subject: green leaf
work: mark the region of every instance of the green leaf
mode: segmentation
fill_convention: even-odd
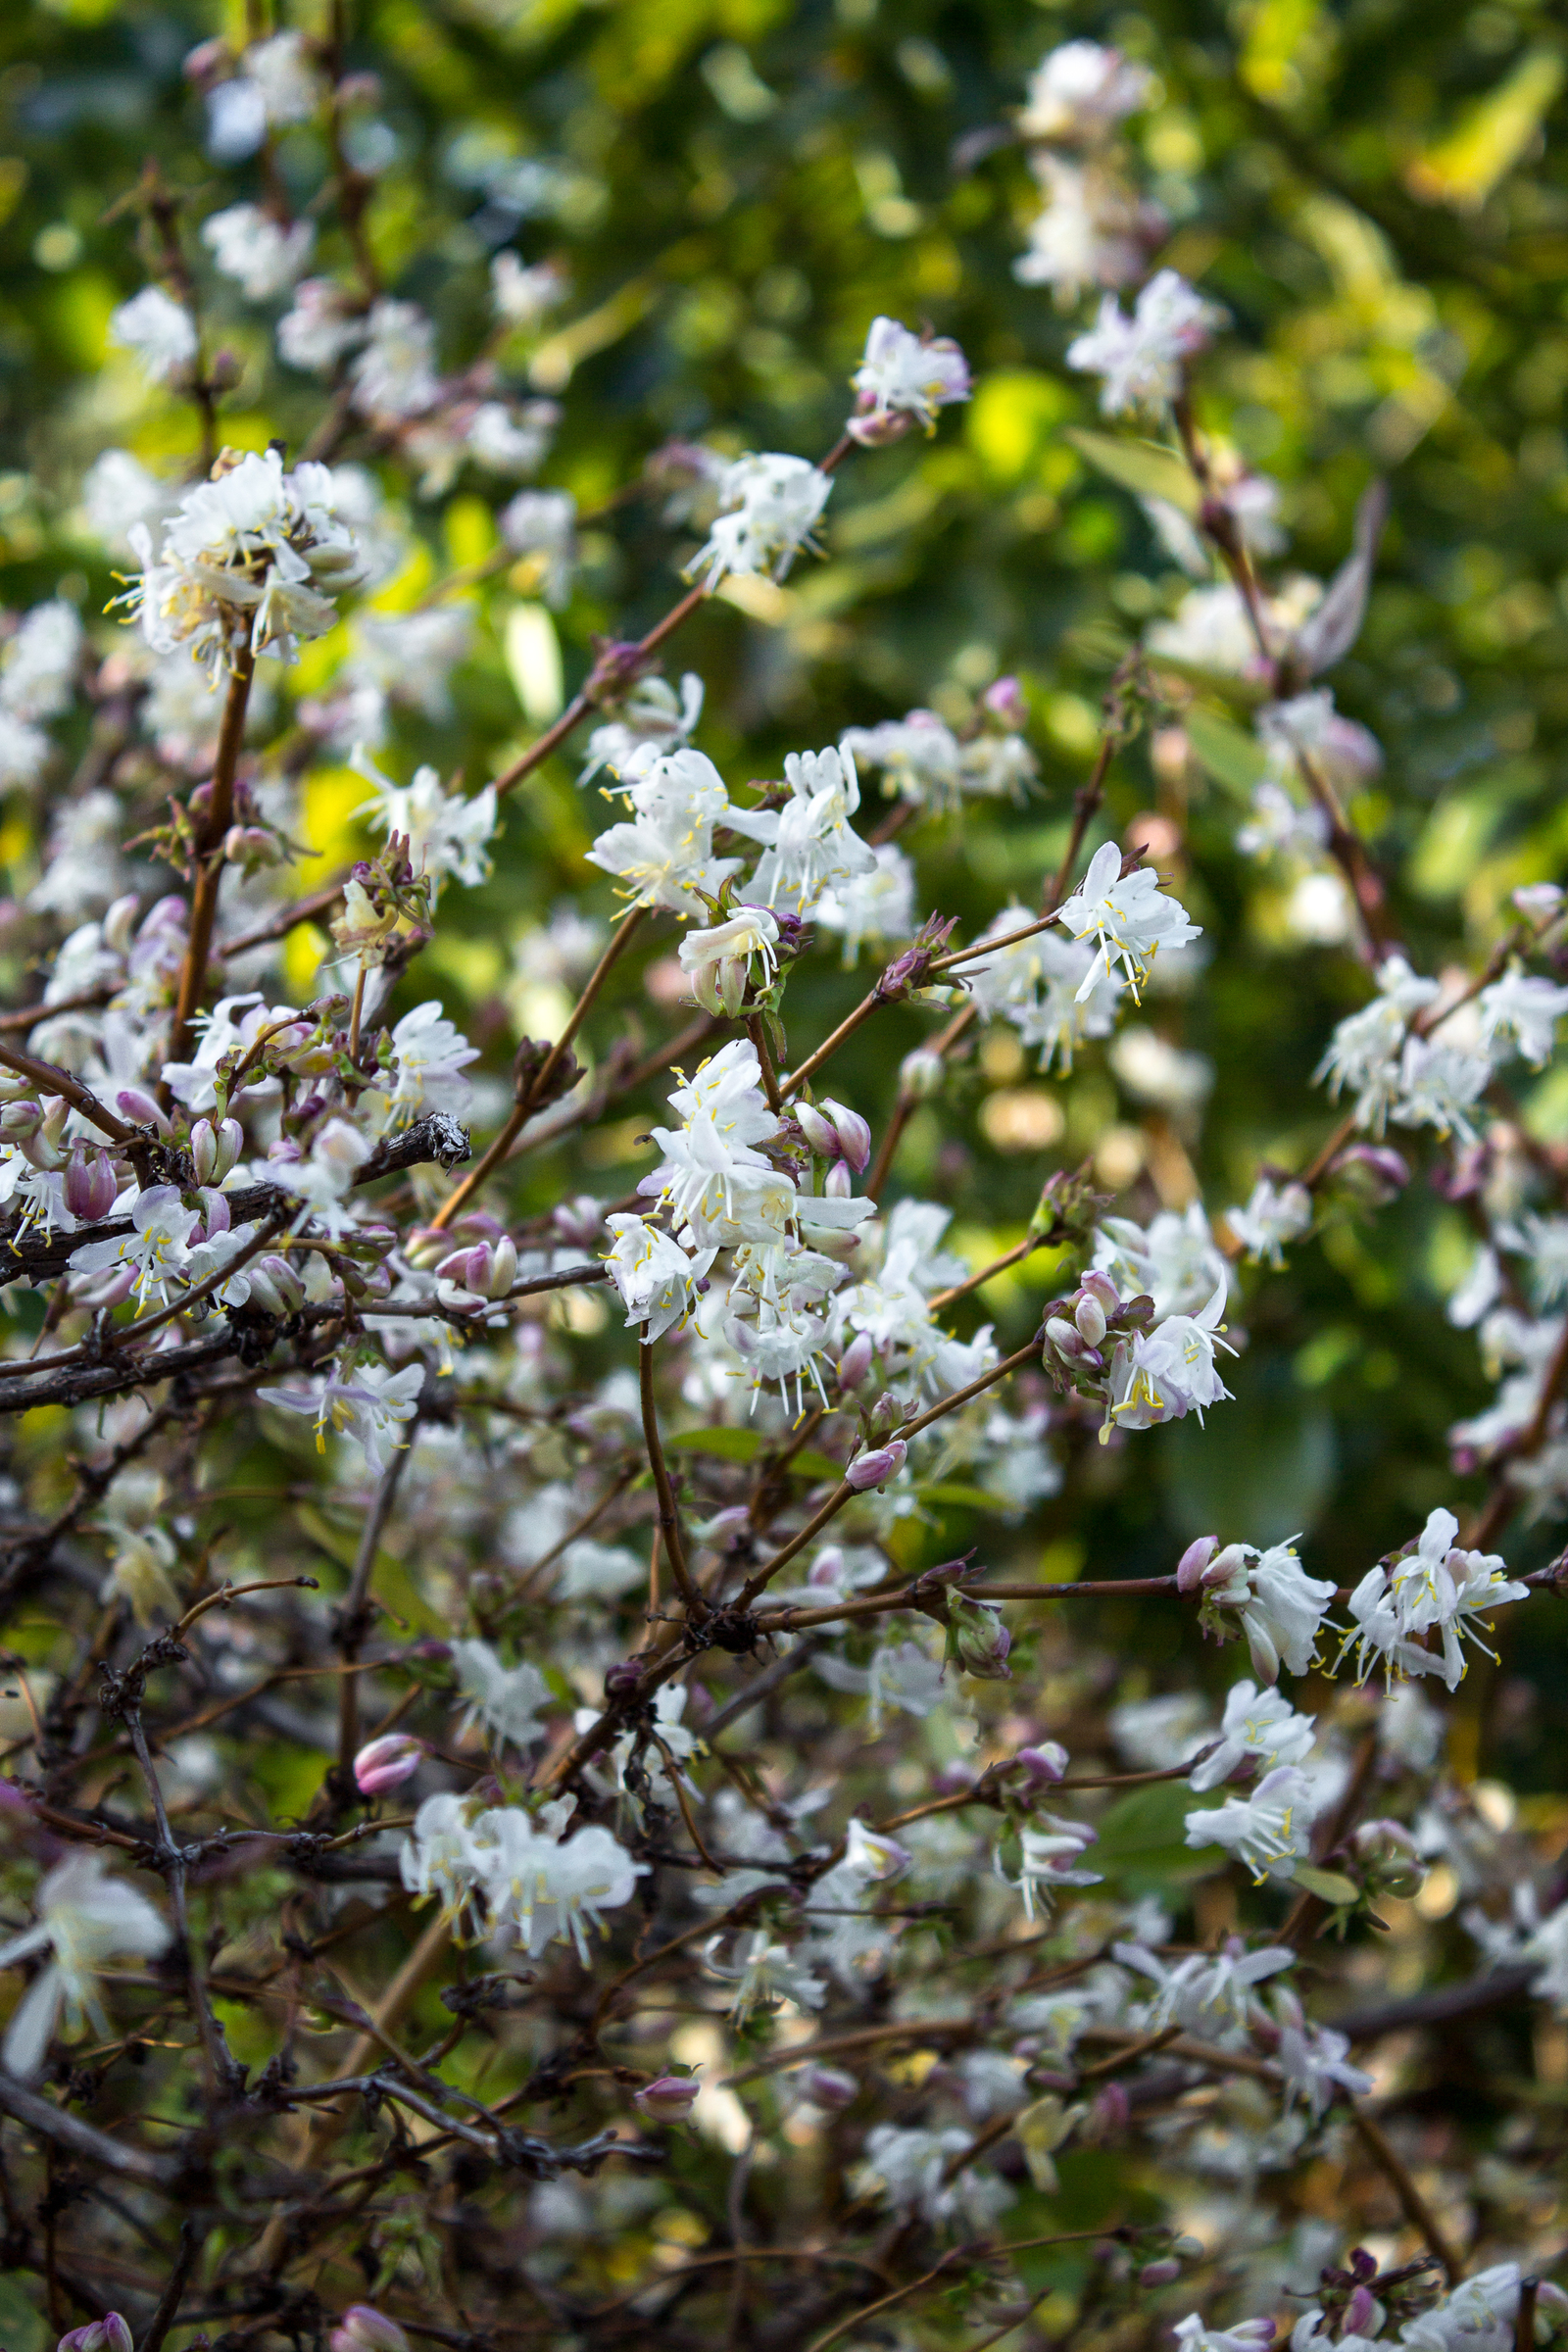
[[[1184,1780],[1156,1784],[1132,1791],[1112,1804],[1102,1819],[1099,1839],[1090,1856],[1092,1865],[1135,1893],[1153,1890],[1212,1874],[1217,1865],[1217,1849],[1193,1850],[1185,1842],[1185,1816],[1194,1809],[1194,1798]]]
[[[703,1454],[737,1463],[750,1463],[776,1447],[778,1441],[755,1429],[719,1428],[687,1431],[665,1441],[666,1453],[682,1452]],[[787,1475],[812,1480],[831,1479],[836,1482],[842,1478],[842,1465],[819,1452],[806,1447],[787,1464]]]
[[[1137,439],[1124,439],[1081,428],[1069,428],[1066,437],[1098,471],[1136,496],[1159,498],[1192,520],[1200,512],[1200,494],[1189,467],[1181,458],[1162,445]]]
[[[998,1497],[975,1487],[959,1483],[940,1483],[918,1489],[922,1500],[957,1507],[994,1512],[999,1509]]]
[[[1295,1883],[1326,1903],[1338,1907],[1356,1904],[1360,1897],[1360,1889],[1348,1877],[1304,1863],[1298,1863],[1294,1874]]]
[[[26,2278],[23,2274],[0,2275],[0,2341],[8,2352],[40,2352],[46,2338],[44,2322],[32,2302]]]
[[[1221,785],[1248,799],[1267,768],[1266,757],[1255,739],[1222,715],[1196,706],[1187,711],[1183,720],[1184,731],[1202,767]]]

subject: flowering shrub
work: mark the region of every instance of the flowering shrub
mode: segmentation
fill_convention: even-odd
[[[1205,229],[1192,104],[1215,65],[1067,36],[1007,82],[934,192],[1004,292],[969,334],[956,270],[932,284],[952,335],[871,301],[816,343],[794,449],[697,400],[701,301],[685,312],[686,390],[620,379],[640,447],[585,370],[662,300],[657,273],[577,289],[608,195],[547,72],[537,87],[559,159],[506,143],[494,98],[452,96],[462,41],[388,13],[352,51],[342,14],[203,38],[182,59],[204,182],[151,160],[102,225],[130,283],[100,322],[110,370],[5,510],[43,509],[0,655],[10,1009],[0,1015],[5,1668],[4,2342],[104,2352],[273,2338],[348,2352],[598,2341],[749,2345],[1080,2343],[1519,2352],[1568,2335],[1558,2191],[1568,1934],[1555,1766],[1568,1479],[1562,833],[1535,768],[1454,780],[1532,736],[1504,709],[1504,647],[1562,632],[1544,590],[1466,622],[1494,712],[1485,746],[1392,760],[1374,728],[1463,698],[1418,634],[1425,502],[1459,499],[1454,383],[1485,342],[1473,309],[1399,276],[1380,227],[1486,283],[1499,222],[1556,218],[1528,151],[1561,68],[1539,48],[1362,213],[1298,124],[1255,24],[1230,80],[1302,177],[1298,223],[1390,369],[1383,402],[1311,479],[1312,399],[1261,463],[1279,378],[1247,258]],[[1001,539],[965,563],[975,612],[938,587],[945,500],[974,533],[1056,534],[1085,572],[1126,548],[1102,601],[1034,631]],[[780,100],[736,39],[697,68],[730,124],[763,123]],[[415,96],[449,114],[444,172],[478,209],[412,202]],[[1301,298],[1280,332],[1327,348],[1300,243],[1254,257]],[[921,227],[920,208],[862,156],[866,217],[891,244]],[[954,77],[939,46],[908,29],[893,55],[933,103]],[[569,68],[613,89],[624,12]],[[782,260],[762,308],[792,318],[814,287]],[[476,10],[478,48],[552,35]],[[37,266],[71,269],[81,237],[56,222]],[[1292,524],[1335,562],[1294,569]]]

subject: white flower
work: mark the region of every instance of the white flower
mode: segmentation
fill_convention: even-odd
[[[361,1445],[368,1468],[378,1477],[386,1467],[385,1440],[415,1416],[424,1382],[424,1367],[416,1362],[394,1375],[383,1363],[359,1364],[346,1378],[333,1373],[318,1392],[267,1388],[257,1389],[258,1399],[316,1421],[318,1451],[324,1451],[326,1426],[353,1436]],[[400,1436],[394,1441],[399,1446],[408,1441]]]
[[[707,928],[693,928],[679,944],[678,961],[691,980],[696,1001],[713,1015],[724,1011],[732,1016],[740,1009],[753,958],[760,965],[760,988],[770,988],[777,974],[778,922],[766,906],[743,904],[727,919]]]
[[[1198,1793],[1206,1792],[1230,1779],[1238,1766],[1251,1758],[1265,1759],[1267,1767],[1301,1764],[1313,1746],[1315,1718],[1298,1714],[1276,1690],[1245,1681],[1233,1686],[1227,1697],[1219,1743],[1192,1769],[1187,1784]]]
[[[1515,2261],[1494,2266],[1466,2279],[1439,2305],[1402,2325],[1400,2340],[1414,2352],[1512,2352],[1519,2299],[1520,2266]]]
[[[1552,2000],[1561,2006],[1568,2005],[1568,1903],[1560,1905],[1529,1935],[1515,1954],[1510,1950],[1508,1958],[1517,1957],[1532,1964],[1539,1972],[1532,1982],[1531,1990],[1535,1997]]]
[[[684,1321],[695,1309],[698,1284],[705,1278],[717,1251],[711,1247],[691,1256],[669,1236],[637,1215],[615,1213],[605,1220],[615,1241],[605,1262],[611,1279],[626,1309],[626,1327],[642,1324],[645,1344],[651,1345],[676,1322]]]
[[[1183,388],[1187,360],[1205,347],[1211,334],[1226,322],[1227,314],[1203,298],[1173,270],[1162,270],[1140,290],[1132,316],[1124,315],[1114,295],[1103,298],[1095,328],[1068,346],[1068,366],[1102,376],[1102,413],[1111,416],[1137,408],[1160,414]]]
[[[1470,1115],[1492,1080],[1492,1067],[1485,1055],[1468,1054],[1444,1042],[1410,1035],[1405,1038],[1396,1083],[1396,1096],[1388,1112],[1399,1124],[1432,1126],[1443,1136],[1455,1132],[1464,1143],[1474,1143],[1478,1136]]]
[[[469,1702],[464,1727],[481,1726],[502,1747],[510,1743],[522,1751],[541,1735],[539,1718],[550,1702],[549,1689],[539,1669],[527,1661],[511,1670],[504,1667],[491,1644],[479,1640],[465,1640],[452,1644],[461,1693]]]
[[[1175,1315],[1128,1340],[1118,1341],[1111,1362],[1105,1437],[1113,1423],[1135,1429],[1151,1427],[1196,1410],[1201,1423],[1204,1410],[1231,1396],[1219,1378],[1214,1360],[1216,1347],[1234,1354],[1235,1349],[1217,1336],[1227,1297],[1223,1279],[1197,1316]]]
[[[1326,847],[1331,829],[1326,813],[1314,804],[1299,807],[1282,783],[1266,775],[1253,787],[1251,819],[1237,829],[1237,846],[1245,855],[1262,859],[1274,856],[1313,858]]]
[[[1086,39],[1075,39],[1051,50],[1028,80],[1025,106],[1016,122],[1023,139],[1092,144],[1107,137],[1124,118],[1147,104],[1153,79],[1147,68],[1128,62],[1120,52]]]
[[[706,544],[685,567],[685,577],[698,578],[710,594],[727,574],[762,574],[781,581],[801,548],[814,546],[812,535],[832,488],[832,478],[807,460],[776,453],[743,456],[724,468],[717,485],[718,511]]]
[[[1311,1198],[1303,1186],[1291,1181],[1277,1188],[1271,1180],[1259,1177],[1245,1207],[1234,1207],[1226,1212],[1226,1221],[1252,1260],[1281,1268],[1284,1244],[1298,1239],[1310,1230],[1313,1214]]]
[[[132,1231],[127,1235],[81,1245],[70,1259],[73,1274],[94,1276],[123,1269],[135,1273],[132,1288],[139,1313],[154,1299],[167,1304],[170,1285],[182,1271],[190,1254],[190,1236],[200,1220],[199,1210],[184,1207],[178,1188],[167,1185],[148,1188],[140,1192],[131,1209]]]
[[[695,919],[707,911],[698,891],[716,897],[725,879],[739,869],[741,858],[714,858],[711,834],[716,824],[727,823],[731,812],[721,777],[707,757],[688,748],[659,755],[651,746],[634,756],[624,771],[628,780],[623,796],[634,810],[632,822],[616,824],[601,835],[587,854],[588,861],[625,882],[635,905],[663,907]]]
[[[1543,1068],[1554,1051],[1556,1022],[1568,1008],[1568,987],[1560,987],[1542,977],[1526,974],[1513,965],[1502,977],[1481,992],[1478,1002],[1482,1048],[1494,1061],[1504,1059],[1508,1049],[1514,1049],[1535,1069]]]
[[[1337,787],[1347,790],[1378,773],[1382,764],[1382,748],[1366,728],[1337,713],[1331,689],[1318,687],[1284,702],[1267,705],[1256,713],[1255,728],[1277,777],[1297,768],[1302,756],[1322,770]]]
[[[242,203],[208,218],[201,232],[220,272],[236,280],[249,300],[260,303],[285,291],[298,279],[314,246],[315,228],[305,220],[284,227],[260,206]]]
[[[49,719],[69,708],[75,668],[84,637],[75,607],[59,597],[37,605],[25,613],[0,658],[0,705],[8,715],[25,721]]]
[[[933,431],[939,408],[970,398],[970,374],[961,349],[951,339],[913,333],[893,318],[878,316],[869,327],[864,355],[851,381],[858,396],[858,414],[848,429],[859,439],[875,439],[891,418],[910,416]]]
[[[1193,1692],[1180,1692],[1143,1701],[1125,1702],[1112,1710],[1108,1720],[1111,1736],[1122,1758],[1137,1769],[1162,1770],[1187,1761],[1211,1735],[1203,1728],[1207,1714],[1203,1700]]]
[[[445,1915],[454,1920],[476,1894],[482,1863],[469,1827],[469,1802],[465,1796],[443,1791],[422,1801],[400,1853],[400,1871],[404,1886],[419,1900],[439,1898]]]
[[[1282,1990],[1274,1995],[1281,2028],[1276,2056],[1286,2083],[1285,2109],[1288,2114],[1298,2096],[1304,2098],[1315,2120],[1320,2117],[1340,2088],[1353,2097],[1364,2095],[1372,2086],[1372,2076],[1348,2063],[1349,2037],[1327,2027],[1307,2025],[1300,2002],[1290,1992]]]
[[[352,308],[349,293],[333,280],[324,278],[302,279],[295,287],[292,307],[277,320],[276,337],[279,355],[287,365],[304,371],[327,374],[344,355],[363,341],[368,331],[366,318]]]
[[[785,906],[804,917],[811,913],[824,887],[870,873],[876,864],[873,851],[851,829],[849,818],[859,807],[858,783],[853,759],[847,751],[831,748],[819,752],[786,756],[783,768],[790,797],[780,811],[731,809],[727,820],[731,828],[766,845],[749,887],[754,900],[767,906]]]
[[[249,46],[244,55],[244,74],[260,88],[268,122],[278,127],[309,121],[321,101],[322,86],[300,32],[288,29]]]
[[[128,550],[128,531],[137,522],[151,523],[167,510],[171,491],[128,451],[111,448],[101,453],[87,471],[81,484],[81,517],[88,533],[117,554]]]
[[[354,535],[336,515],[336,487],[329,467],[305,462],[286,475],[277,449],[247,455],[215,478],[195,484],[164,526],[162,551],[155,562],[146,526],[133,526],[131,538],[143,568],[122,601],[140,617],[146,641],[161,655],[185,648],[216,674],[247,641],[253,654],[294,661],[298,640],[319,637],[337,620],[334,594],[354,584],[361,570]]]
[[[584,1965],[589,1955],[584,1924],[599,1927],[602,1913],[629,1902],[649,1865],[635,1863],[607,1829],[587,1826],[564,1840],[558,1837],[571,1806],[559,1800],[534,1817],[514,1806],[480,1813],[471,1831],[482,1868],[482,1895],[488,1910],[487,1929],[513,1928],[529,1956],[537,1957],[551,1941],[570,1941]]]
[[[1026,1917],[1033,1921],[1037,1899],[1048,1915],[1054,1892],[1061,1887],[1102,1884],[1102,1875],[1074,1867],[1088,1846],[1096,1841],[1097,1833],[1087,1826],[1047,1814],[1035,1814],[1019,1833],[1020,1867],[1017,1880],[1008,1880],[999,1852],[994,1862],[997,1875],[1021,1893]]]
[[[701,716],[705,693],[703,680],[689,671],[682,676],[679,693],[664,679],[655,674],[638,679],[619,706],[616,716],[595,728],[589,738],[587,759],[579,780],[585,784],[604,767],[618,775],[625,769],[635,753],[650,745],[658,755],[683,748]]]
[[[368,317],[366,344],[352,370],[356,406],[366,415],[397,421],[429,409],[439,396],[440,383],[434,368],[435,329],[429,318],[413,302],[382,296],[373,303]]]
[[[758,2007],[788,1999],[801,2010],[821,2008],[827,1996],[827,1984],[808,1967],[796,1960],[787,1946],[774,1941],[764,1929],[756,1929],[740,1937],[728,1964],[716,1958],[723,1937],[715,1936],[705,1948],[705,1960],[711,1973],[738,1985],[730,2016],[736,2025],[743,2025]]]
[[[10,1968],[37,1951],[47,1950],[51,1956],[13,2013],[3,2043],[4,2066],[16,2077],[28,2081],[41,2071],[62,2006],[74,2031],[87,2018],[102,2035],[110,2031],[97,1993],[96,1979],[106,1962],[122,1957],[156,1957],[169,1945],[172,1931],[150,1901],[124,1880],[107,1877],[101,1852],[74,1852],[48,1873],[38,1890],[36,1924],[0,1946],[0,1967]]]
[[[1035,149],[1029,157],[1030,168],[1046,201],[1030,224],[1028,250],[1013,263],[1013,275],[1023,284],[1052,286],[1058,307],[1072,307],[1089,286],[1122,288],[1143,274],[1148,247],[1163,225],[1163,216],[1152,205],[1142,203],[1118,175],[1095,163],[1073,163],[1046,149]]]
[[[1212,2033],[1218,2023],[1247,2029],[1261,2012],[1255,1987],[1295,1964],[1296,1954],[1287,1947],[1270,1945],[1249,1950],[1240,1936],[1228,1936],[1212,1956],[1190,1953],[1171,1967],[1141,1943],[1114,1943],[1112,1958],[1153,1983],[1156,1997],[1147,2005],[1145,2023],[1156,2032],[1175,2021],[1189,2031]],[[1211,1818],[1194,1814],[1189,1822]]]
[[[347,1229],[354,1222],[343,1204],[372,1148],[368,1139],[342,1117],[327,1119],[314,1136],[309,1156],[301,1160],[272,1162],[270,1171],[271,1181],[300,1200],[322,1223],[330,1238]]]
[[[1230,1798],[1218,1808],[1192,1812],[1185,1816],[1186,1844],[1199,1849],[1217,1844],[1231,1851],[1252,1871],[1256,1884],[1269,1876],[1292,1878],[1297,1864],[1310,1852],[1310,1828],[1316,1809],[1311,1786],[1305,1774],[1295,1766],[1281,1766],[1269,1772],[1247,1799]]]
[[[408,786],[398,787],[378,771],[363,747],[356,746],[350,765],[375,787],[374,794],[355,811],[387,835],[398,834],[408,839],[410,861],[415,871],[431,877],[434,897],[445,877],[472,887],[488,877],[491,862],[486,851],[497,825],[497,798],[493,784],[469,798],[446,793],[433,766],[420,766]]]
[[[1273,2342],[1275,2330],[1272,2319],[1260,2318],[1245,2321],[1228,2329],[1206,2328],[1197,2313],[1189,2315],[1177,2325],[1174,2331],[1182,2352],[1261,2352]]]
[[[1226,583],[1194,589],[1184,596],[1171,618],[1152,624],[1146,632],[1145,648],[1153,659],[1223,676],[1248,676],[1262,660],[1243,598],[1233,584]]]
[[[445,1016],[440,1003],[431,999],[403,1015],[390,1033],[393,1052],[392,1085],[371,1090],[370,1100],[376,1132],[407,1125],[434,1110],[462,1114],[472,1101],[472,1088],[462,1071],[480,1055]]]
[[[524,491],[515,496],[498,516],[498,526],[507,545],[519,557],[536,558],[539,571],[538,592],[549,606],[560,609],[569,597],[576,557],[576,501],[568,491]]]
[[[1358,1012],[1342,1019],[1314,1074],[1314,1083],[1326,1081],[1335,1100],[1347,1086],[1356,1092],[1356,1124],[1379,1134],[1401,1086],[1400,1056],[1410,1016],[1439,998],[1440,983],[1418,977],[1401,955],[1387,956],[1377,970],[1378,998]]]
[[[160,1075],[177,1101],[195,1113],[208,1113],[216,1107],[218,1063],[232,1054],[246,1052],[261,1032],[292,1017],[293,1008],[285,1005],[269,1006],[256,992],[222,998],[211,1009],[197,1012],[192,1023],[198,1042],[190,1062],[164,1062]]]
[[[523,476],[534,472],[545,456],[561,411],[553,401],[535,401],[518,410],[501,401],[481,402],[467,421],[464,437],[468,455],[491,470],[505,475]]]
[[[172,1539],[161,1519],[166,1492],[163,1477],[155,1471],[133,1465],[118,1474],[91,1524],[111,1541],[111,1567],[100,1590],[100,1598],[128,1600],[138,1625],[147,1627],[160,1608],[172,1618],[179,1616],[178,1598],[170,1575],[178,1560]]]
[[[548,312],[563,300],[567,289],[565,279],[559,266],[549,262],[529,267],[523,266],[514,252],[504,250],[494,256],[491,263],[491,300],[497,318],[511,328],[528,329],[537,325]]]
[[[1293,1546],[1294,1539],[1258,1554],[1248,1544],[1229,1547],[1237,1560],[1226,1583],[1208,1588],[1213,1605],[1237,1609],[1255,1670],[1266,1683],[1274,1683],[1283,1663],[1293,1675],[1304,1674],[1315,1661],[1318,1636],[1327,1608],[1337,1592],[1335,1584],[1307,1577]]]
[[[1375,1657],[1382,1657],[1386,1676],[1438,1673],[1452,1691],[1468,1670],[1462,1644],[1467,1638],[1491,1655],[1473,1621],[1483,1610],[1530,1596],[1527,1585],[1507,1579],[1501,1557],[1455,1546],[1458,1523],[1452,1512],[1440,1508],[1431,1513],[1414,1551],[1396,1560],[1390,1569],[1378,1564],[1358,1583],[1348,1606],[1359,1632],[1348,1634],[1344,1647],[1357,1646],[1357,1679],[1364,1681]],[[1442,1654],[1427,1649],[1421,1637],[1436,1629],[1442,1636]]]
[[[939,2225],[960,2210],[970,2226],[985,2230],[1012,2195],[1010,2188],[992,2175],[966,2167],[947,2177],[951,2164],[973,2145],[973,2133],[958,2128],[931,2131],[877,2125],[865,2137],[863,2163],[856,2185],[881,2189],[898,2212],[918,2215],[930,2225]]]
[[[1538,1307],[1544,1309],[1561,1301],[1568,1293],[1568,1217],[1539,1215],[1531,1210],[1520,1218],[1521,1236],[1530,1257],[1533,1294]]]
[[[815,905],[812,918],[819,927],[843,934],[843,967],[849,970],[858,963],[860,947],[868,941],[876,946],[909,937],[915,928],[914,896],[915,872],[906,855],[894,844],[886,843],[871,848],[871,866],[841,882],[827,885]]]
[[[111,342],[134,354],[151,383],[172,384],[191,367],[197,356],[197,336],[187,311],[157,287],[150,286],[112,313],[107,333]]]
[[[1076,939],[1096,939],[1103,956],[1107,974],[1118,957],[1135,997],[1160,945],[1179,947],[1201,935],[1201,927],[1191,922],[1179,903],[1160,892],[1156,875],[1143,866],[1121,877],[1122,853],[1114,842],[1107,842],[1095,854],[1081,886],[1060,909],[1060,922]],[[1079,984],[1078,1001],[1088,1000],[1097,983],[1093,971]]]

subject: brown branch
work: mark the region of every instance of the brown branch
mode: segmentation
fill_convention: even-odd
[[[222,845],[232,822],[234,786],[255,659],[248,644],[234,656],[209,789],[209,804],[192,850],[194,877],[190,902],[187,949],[179,975],[165,1059],[177,1063],[185,1057],[192,1020],[201,1000],[211,949],[224,860]],[[168,1083],[160,1087],[160,1098],[168,1104]]]

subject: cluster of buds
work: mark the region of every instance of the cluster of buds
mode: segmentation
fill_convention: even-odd
[[[1409,1899],[1419,1892],[1426,1871],[1414,1838],[1403,1826],[1386,1818],[1361,1823],[1353,1833],[1351,1842],[1369,1896],[1382,1894],[1396,1899]]]
[[[66,1207],[80,1223],[96,1223],[111,1215],[119,1196],[121,1181],[113,1161],[107,1152],[78,1142],[74,1146],[64,1171],[63,1196]]]
[[[1011,1679],[1007,1662],[1012,1637],[995,1604],[973,1601],[955,1591],[948,1599],[946,1662],[956,1663],[960,1671],[982,1680]]]
[[[58,2341],[57,2352],[132,2352],[133,2338],[127,2323],[118,2312],[109,2311],[99,2320],[86,2324],[64,2334]]]
[[[330,924],[333,940],[343,957],[356,957],[364,969],[384,964],[396,945],[400,950],[422,944],[432,935],[429,881],[416,872],[411,861],[409,836],[392,833],[376,859],[356,862],[345,885],[343,908]]]
[[[873,994],[880,1003],[899,1002],[918,993],[925,987],[932,962],[944,952],[958,918],[942,918],[933,914],[923,922],[909,947],[890,962],[876,983]]]
[[[1097,1269],[1089,1272],[1076,1292],[1053,1303],[1046,1322],[1042,1367],[1059,1382],[1063,1373],[1076,1384],[1104,1377],[1110,1350],[1105,1348],[1106,1336],[1145,1327],[1152,1321],[1154,1310],[1152,1298],[1144,1293],[1124,1302],[1109,1276]]]
[[[507,1298],[516,1278],[518,1258],[515,1244],[504,1231],[497,1238],[477,1240],[449,1253],[436,1265],[438,1301],[450,1311],[465,1314],[479,1314],[487,1303]]]

